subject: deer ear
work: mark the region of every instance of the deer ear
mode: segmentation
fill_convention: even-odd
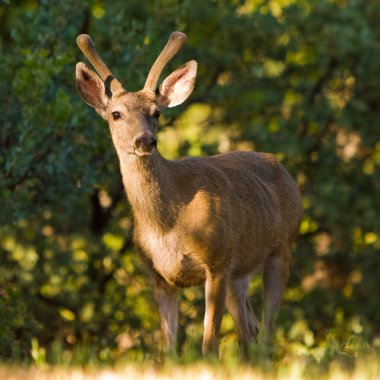
[[[162,109],[169,107],[173,107],[178,105],[185,101],[192,91],[194,87],[197,71],[197,62],[193,60],[188,62],[183,66],[178,69],[168,76],[163,82],[159,88],[159,92],[157,100],[159,105]]]
[[[86,103],[92,107],[106,120],[106,109],[109,99],[106,94],[105,87],[103,82],[96,73],[91,70],[83,63],[79,62],[76,66],[76,86],[79,93],[82,98]]]

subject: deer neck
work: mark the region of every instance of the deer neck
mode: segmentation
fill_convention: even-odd
[[[136,220],[140,223],[148,224],[155,228],[170,229],[175,223],[178,207],[176,200],[175,188],[173,180],[172,173],[169,169],[169,162],[166,160],[155,150],[151,155],[142,157],[133,154],[123,153],[119,155],[123,183]]]

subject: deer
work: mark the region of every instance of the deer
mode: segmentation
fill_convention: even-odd
[[[239,342],[245,357],[249,357],[250,346],[258,341],[268,342],[272,339],[276,317],[289,275],[292,245],[295,240],[303,213],[300,192],[293,178],[272,154],[246,151],[234,151],[207,157],[187,157],[176,160],[167,160],[160,154],[157,143],[158,118],[165,109],[179,105],[187,99],[194,88],[197,71],[197,61],[191,60],[170,74],[157,86],[158,81],[163,69],[188,39],[184,33],[175,31],[150,69],[142,91],[128,92],[113,75],[99,55],[90,36],[83,33],[77,37],[77,44],[96,72],[81,62],[76,63],[76,86],[81,98],[108,122],[112,141],[118,157],[123,184],[133,212],[134,224],[133,240],[136,247],[150,271],[153,281],[153,291],[160,322],[161,352],[175,354],[179,307],[178,288],[205,285],[205,306],[202,354],[206,357],[219,356],[219,338],[222,319],[226,308],[231,315],[236,327]],[[259,323],[250,302],[248,288],[251,276],[258,272],[263,274],[263,320],[259,330]]]

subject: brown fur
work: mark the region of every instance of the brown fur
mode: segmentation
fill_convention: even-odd
[[[175,288],[205,284],[206,301],[205,330],[202,350],[204,354],[216,353],[222,316],[226,305],[235,322],[244,351],[247,356],[249,344],[257,338],[258,324],[248,298],[247,289],[251,273],[262,268],[264,272],[264,311],[263,340],[270,339],[274,324],[274,320],[289,273],[290,255],[291,246],[296,236],[302,213],[300,194],[293,180],[272,154],[245,152],[235,152],[204,158],[191,157],[173,161],[165,160],[154,147],[140,152],[136,147],[136,137],[143,136],[155,137],[158,123],[153,114],[171,104],[178,104],[191,92],[197,66],[191,63],[172,74],[160,89],[168,92],[156,95],[151,91],[143,90],[136,93],[120,92],[109,99],[105,96],[99,99],[99,87],[102,83],[96,75],[82,64],[77,65],[77,85],[81,96],[109,122],[113,142],[119,157],[124,186],[135,217],[134,242],[154,275],[155,297],[160,316],[163,349],[173,350],[178,321],[178,302]],[[112,114],[117,110],[122,116],[121,120],[113,120]],[[182,91],[177,99],[178,87]]]

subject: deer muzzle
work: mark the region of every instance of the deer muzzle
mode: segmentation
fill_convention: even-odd
[[[144,132],[141,136],[136,137],[136,138],[134,142],[135,153],[141,156],[145,155],[149,155],[152,151],[153,149],[157,147],[157,141],[153,134]]]

